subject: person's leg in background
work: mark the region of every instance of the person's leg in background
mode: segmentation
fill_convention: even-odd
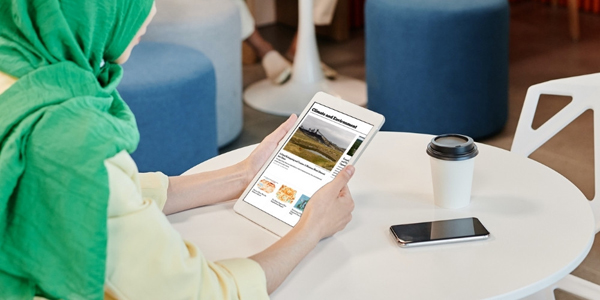
[[[244,0],[235,0],[236,4],[239,5],[242,22],[242,40],[246,41],[260,59],[268,78],[277,84],[282,84],[288,80],[291,76],[292,67],[290,62],[274,49],[270,43],[264,39],[256,29],[254,21]],[[337,2],[337,0],[313,0],[313,17],[315,25],[328,25],[331,23]],[[287,51],[285,56],[292,62],[296,51],[297,39],[297,31],[294,38]],[[330,79],[334,79],[337,75],[337,71],[321,62],[322,68],[325,76]]]
[[[336,5],[338,0],[313,0],[313,21],[316,26],[321,26],[330,25],[332,21],[335,11]],[[295,36],[286,53],[285,56],[289,59],[293,61],[293,57],[295,56],[297,41],[298,34],[296,32]],[[337,76],[337,71],[336,71],[322,62],[321,63],[321,67],[323,71],[325,77],[329,79],[335,79]]]
[[[241,17],[242,31],[242,35],[241,39],[246,42],[254,51],[260,60],[268,78],[275,84],[282,84],[288,80],[291,76],[292,70],[292,64],[287,60],[278,52],[274,50],[273,46],[260,35],[260,33],[256,30],[254,20],[244,0],[235,0],[234,2],[238,5]]]

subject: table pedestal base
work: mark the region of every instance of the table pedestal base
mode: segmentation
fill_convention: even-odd
[[[317,92],[322,91],[361,106],[366,106],[367,102],[366,85],[364,81],[344,76],[339,75],[335,80],[324,80],[314,83],[303,83],[294,81],[293,78],[288,82],[282,85],[276,85],[267,79],[262,80],[251,85],[246,89],[243,95],[245,103],[253,108],[263,112],[276,115],[287,116],[294,114],[299,115],[304,109],[308,103]]]

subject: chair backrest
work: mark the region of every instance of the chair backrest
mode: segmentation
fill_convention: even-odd
[[[600,202],[598,195],[600,191],[600,99],[600,73],[554,80],[534,85],[528,89],[512,145],[511,151],[527,157],[583,113],[589,109],[594,111],[593,121],[594,137],[594,177],[595,195],[590,204],[595,217],[596,225],[596,232],[600,232]],[[531,127],[541,94],[567,96],[572,97],[572,101],[544,124],[537,129]]]

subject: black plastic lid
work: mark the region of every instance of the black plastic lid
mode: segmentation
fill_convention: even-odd
[[[474,157],[478,154],[478,150],[472,138],[464,135],[456,134],[445,134],[434,137],[428,145],[427,148],[427,154],[435,158],[444,160],[457,161],[469,159]]]

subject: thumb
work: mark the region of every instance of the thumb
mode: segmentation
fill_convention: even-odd
[[[291,114],[289,118],[276,129],[271,135],[275,135],[274,139],[278,142],[291,130],[293,126],[297,119],[297,117],[295,114]]]
[[[337,174],[337,175],[331,183],[331,187],[337,192],[341,191],[343,187],[347,185],[347,184],[354,174],[355,170],[354,166],[350,165],[348,165]]]

